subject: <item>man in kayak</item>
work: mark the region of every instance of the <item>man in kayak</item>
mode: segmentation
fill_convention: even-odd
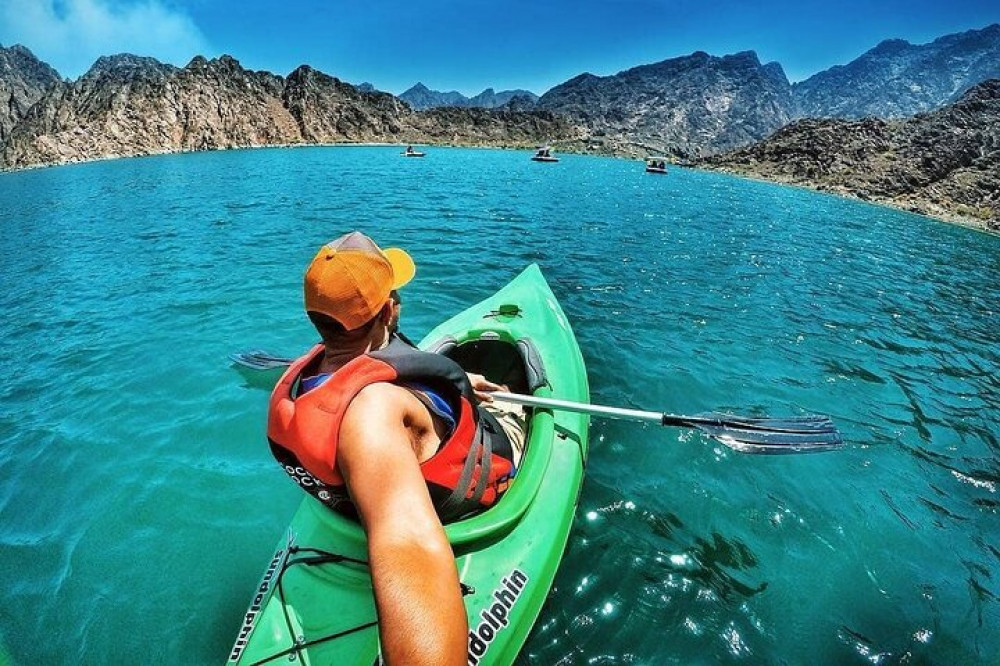
[[[383,251],[368,237],[356,231],[323,246],[304,275],[305,310],[324,341],[292,364],[272,393],[268,421],[268,437],[273,455],[295,482],[329,508],[357,516],[366,532],[383,657],[388,664],[466,664],[468,627],[454,556],[441,524],[491,507],[512,481],[524,440],[524,416],[506,411],[495,414],[477,403],[491,403],[489,392],[503,388],[477,375],[468,375],[447,357],[419,351],[394,332],[401,305],[391,296],[412,279],[416,269],[410,256],[395,247]]]

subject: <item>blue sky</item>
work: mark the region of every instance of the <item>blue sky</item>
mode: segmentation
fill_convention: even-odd
[[[0,0],[0,45],[22,43],[70,79],[84,73],[99,55],[131,51],[183,66],[197,53],[212,57],[228,52],[247,67],[285,75],[303,62],[354,84],[366,81],[397,95],[419,80],[434,89],[476,94],[486,87],[500,89],[525,88],[538,93],[585,71],[605,76],[634,66],[703,50],[716,55],[755,49],[763,62],[778,60],[794,82],[830,66],[846,63],[884,39],[897,37],[921,44],[942,35],[1000,22],[1000,0],[879,0],[836,2],[760,0],[550,0],[361,0],[264,2],[255,0]]]

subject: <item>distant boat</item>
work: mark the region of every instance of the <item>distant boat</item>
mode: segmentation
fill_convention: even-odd
[[[535,155],[531,157],[531,160],[539,162],[558,162],[559,158],[551,156],[549,147],[546,146],[538,149]]]
[[[645,160],[646,165],[645,172],[650,173],[665,174],[667,173],[666,162],[666,158],[662,157],[650,157]]]
[[[413,150],[412,146],[407,146],[406,150],[400,154],[405,157],[424,157],[426,153],[422,152]]]

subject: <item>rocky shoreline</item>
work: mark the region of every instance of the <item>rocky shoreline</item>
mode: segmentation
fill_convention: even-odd
[[[767,139],[747,148],[698,160],[698,167],[843,195],[986,230],[1000,231],[1000,78],[977,85],[955,103],[933,112],[896,122],[872,118],[855,121],[807,119],[790,124]]]
[[[885,199],[878,199],[862,195],[843,188],[832,188],[822,185],[808,183],[784,178],[760,176],[740,169],[721,167],[707,167],[703,165],[685,165],[689,169],[709,172],[722,173],[735,178],[799,189],[830,195],[916,215],[938,222],[957,225],[992,235],[1000,235],[1000,226],[988,223],[979,217],[964,215],[948,208],[943,208],[928,200],[923,202],[916,198],[911,202],[904,205]]]

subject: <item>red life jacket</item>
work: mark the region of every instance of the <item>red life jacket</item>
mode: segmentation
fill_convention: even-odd
[[[323,384],[296,398],[294,391],[300,377],[322,359],[324,347],[319,344],[291,365],[273,391],[270,402],[267,435],[273,455],[295,482],[329,508],[353,513],[344,480],[336,463],[340,427],[348,406],[363,388],[375,382],[403,383],[414,382],[433,387],[451,406],[457,417],[453,431],[435,454],[420,465],[432,500],[442,522],[447,522],[482,510],[494,504],[508,485],[514,471],[512,449],[503,430],[492,415],[477,406],[466,374],[455,362],[442,355],[419,351],[395,336],[385,348],[355,358],[339,369]]]

